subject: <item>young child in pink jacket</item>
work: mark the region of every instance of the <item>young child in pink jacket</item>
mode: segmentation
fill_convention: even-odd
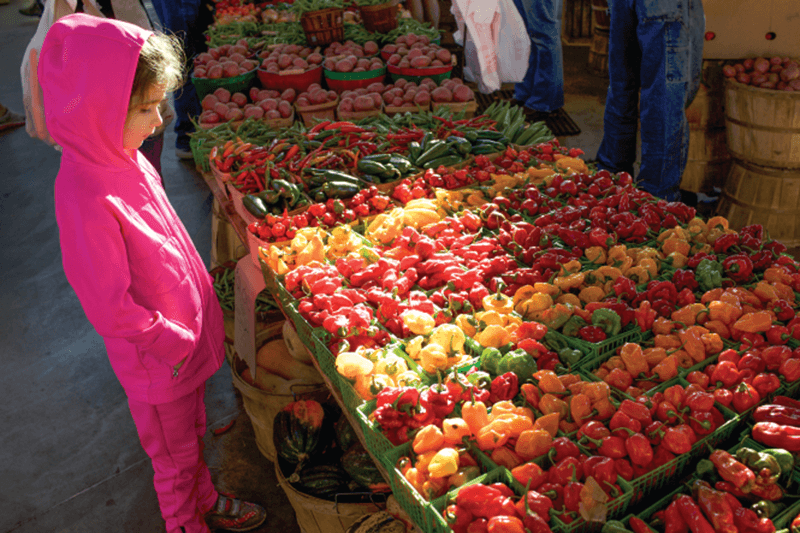
[[[267,515],[262,507],[217,494],[202,455],[205,429],[204,385],[224,361],[222,313],[209,275],[184,226],[170,204],[154,168],[137,149],[162,121],[157,108],[167,92],[179,86],[183,75],[179,44],[174,40],[124,22],[78,14],[60,18],[50,29],[41,48],[38,70],[48,131],[63,151],[55,186],[55,206],[65,273],[92,325],[104,340],[112,367],[129,399],[129,405],[142,445],[154,465],[154,484],[168,533],[196,533],[222,528],[232,531],[249,531],[263,523]]]

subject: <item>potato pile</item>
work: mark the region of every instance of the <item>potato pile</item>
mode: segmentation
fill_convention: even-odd
[[[281,93],[275,90],[269,90],[252,87],[249,92],[249,96],[239,92],[231,94],[227,89],[219,88],[204,97],[201,103],[203,110],[199,118],[200,124],[217,124],[222,122],[242,120],[250,117],[258,119],[263,118],[269,120],[287,118],[292,115],[292,104],[295,100],[296,90],[289,88]]]
[[[383,98],[380,92],[374,90],[370,91],[369,88],[360,88],[355,90],[349,90],[342,92],[340,102],[338,107],[338,111],[347,113],[356,112],[365,112],[377,110],[381,110],[383,105]],[[374,89],[380,84],[373,84],[369,86]]]
[[[745,59],[740,63],[723,66],[723,74],[729,78],[734,78],[741,83],[762,88],[789,91],[800,91],[800,65],[794,60],[788,57],[781,58],[776,56],[769,59],[762,57]]]
[[[451,55],[448,50],[430,42],[429,38],[423,35],[407,34],[397,38],[394,44],[388,44],[383,47],[381,54],[388,55],[387,64],[401,68],[415,68],[415,69],[447,66],[451,65]]]
[[[211,48],[206,52],[200,54],[195,58],[193,76],[199,78],[217,79],[234,77],[252,71],[258,66],[258,61],[246,58],[251,55],[246,40],[242,39],[234,45],[226,44],[215,48]]]
[[[474,94],[472,90],[464,84],[461,79],[453,78],[455,79],[446,79],[441,82],[440,86],[431,91],[431,98],[434,103],[462,103],[474,100]]]
[[[380,92],[383,100],[386,106],[395,107],[407,107],[411,110],[415,110],[417,106],[424,107],[428,106],[431,101],[431,91],[436,89],[436,84],[431,78],[426,78],[418,84],[402,79],[397,80],[394,84],[383,85],[379,83],[370,85],[367,89]]]
[[[318,83],[313,83],[308,87],[307,91],[303,92],[297,97],[296,104],[297,108],[301,109],[336,101],[338,94],[332,90],[325,90]]]
[[[324,52],[326,58],[323,65],[326,70],[337,72],[364,72],[376,70],[384,68],[384,64],[380,57],[375,55],[379,52],[378,45],[372,41],[368,41],[362,46],[351,41],[347,41],[343,44],[336,42],[332,43]]]
[[[324,58],[319,52],[308,47],[304,47],[294,44],[283,44],[262,52],[258,55],[261,60],[260,68],[269,73],[276,74],[299,74],[318,67],[322,63]]]

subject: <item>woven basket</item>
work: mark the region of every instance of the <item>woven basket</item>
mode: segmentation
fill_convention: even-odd
[[[344,35],[343,10],[338,8],[328,8],[326,9],[304,13],[301,17],[301,25],[306,35],[308,45],[312,47],[328,45],[336,41],[343,41]]]
[[[368,6],[361,6],[359,7],[363,23],[367,31],[375,33],[386,33],[397,28],[397,14],[398,6],[396,2],[391,1],[383,4]]]

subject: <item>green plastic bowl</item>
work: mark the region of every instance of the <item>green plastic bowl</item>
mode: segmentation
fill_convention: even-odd
[[[451,77],[453,66],[449,65],[438,67],[416,68],[400,68],[390,64],[387,68],[392,82],[402,78],[412,82],[419,83],[426,78],[430,78],[438,84]]]
[[[212,93],[219,88],[226,88],[231,94],[238,92],[246,93],[255,84],[257,68],[249,72],[234,77],[213,79],[191,77],[191,81],[195,88],[200,100],[205,96]]]
[[[382,67],[384,68],[361,72],[336,72],[325,69],[324,73],[328,87],[332,90],[339,92],[346,90],[354,90],[360,88],[365,88],[371,84],[377,82],[383,82],[386,74],[386,67]]]

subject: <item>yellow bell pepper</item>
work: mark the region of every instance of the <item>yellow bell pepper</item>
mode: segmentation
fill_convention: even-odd
[[[437,426],[433,424],[428,424],[430,425],[423,426],[416,434],[412,443],[412,447],[415,453],[422,454],[431,451],[439,450],[444,444],[444,435],[441,429]]]
[[[511,335],[503,326],[493,325],[489,325],[485,329],[474,336],[474,339],[485,348],[491,347],[495,348],[499,348],[509,343],[511,339]]]
[[[464,349],[465,337],[464,333],[458,326],[451,324],[442,324],[433,329],[428,340],[430,343],[439,344],[447,354],[454,354],[463,353]]]
[[[537,292],[533,286],[529,285],[525,285],[517,289],[512,299],[512,303],[515,308],[520,301],[528,300],[531,296]]]
[[[602,247],[598,246],[588,247],[584,252],[584,256],[591,262],[598,265],[605,264],[607,259],[606,251]]]
[[[602,300],[606,297],[607,292],[603,289],[599,287],[595,286],[589,286],[591,287],[586,287],[579,292],[578,297],[583,303],[587,303],[598,302]]]
[[[527,461],[543,455],[547,453],[552,445],[553,438],[548,431],[541,429],[531,429],[523,431],[517,439],[514,450],[522,459]]]
[[[489,418],[486,405],[480,401],[475,402],[467,401],[461,407],[462,417],[470,429],[473,435],[477,435],[478,431],[489,423]]]
[[[495,325],[504,326],[506,322],[503,315],[499,314],[497,311],[491,310],[493,311],[487,311],[474,313],[474,318],[480,325],[481,321],[485,326],[491,325]]]
[[[477,332],[477,329],[474,317],[470,316],[466,314],[462,314],[457,316],[455,320],[455,324],[463,331],[464,335],[471,338],[474,337]]]
[[[373,371],[376,365],[361,353],[357,352],[343,352],[336,356],[335,364],[337,372],[341,375],[350,380],[356,380],[358,377],[370,375]]]
[[[420,365],[426,372],[434,374],[439,370],[444,370],[448,368],[448,357],[442,347],[437,344],[427,344],[419,353],[419,357]]]
[[[513,299],[501,293],[497,293],[495,294],[489,294],[483,298],[482,303],[485,310],[490,311],[495,311],[501,314],[510,313],[513,309]]]
[[[580,272],[563,277],[557,277],[553,280],[553,284],[557,287],[563,291],[567,291],[573,288],[577,288],[583,284],[585,279],[585,273]]]
[[[425,335],[431,332],[435,325],[435,319],[430,315],[418,310],[407,310],[401,315],[404,325],[413,333],[417,335]]]

